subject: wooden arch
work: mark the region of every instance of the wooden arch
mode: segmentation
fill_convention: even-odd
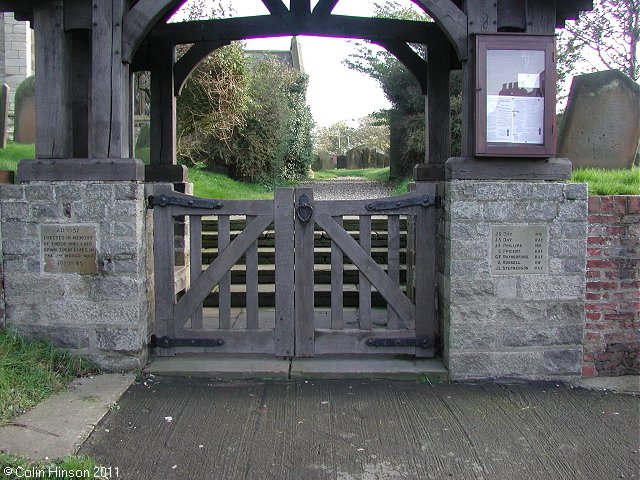
[[[122,48],[122,58],[124,62],[131,63],[138,48],[157,23],[171,14],[182,4],[185,0],[139,0],[124,16],[123,25]],[[467,16],[450,0],[411,0],[433,18],[436,24],[449,40],[455,51],[459,60],[465,59],[467,54]],[[282,0],[261,0],[272,15],[266,18],[275,17],[281,17],[277,19],[271,18],[271,21],[288,21],[291,33],[295,32],[296,25],[313,28],[313,24],[330,15],[338,0],[320,0],[311,12],[310,0],[291,0],[291,8],[287,9]],[[305,31],[301,33],[314,33]]]

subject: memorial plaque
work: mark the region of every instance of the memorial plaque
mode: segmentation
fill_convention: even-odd
[[[64,224],[56,225],[41,225],[41,262],[45,273],[97,273],[97,263],[96,259],[97,245],[97,236],[96,225],[76,225]]]
[[[548,250],[549,230],[547,225],[504,225],[502,226],[492,226],[491,273],[497,275],[544,274],[548,273],[548,265],[549,261]]]

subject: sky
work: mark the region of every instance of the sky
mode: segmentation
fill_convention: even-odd
[[[345,121],[352,126],[356,126],[359,119],[371,113],[390,106],[381,89],[378,82],[367,76],[349,69],[341,63],[354,49],[354,42],[342,39],[301,36],[300,41],[305,72],[309,77],[309,85],[307,99],[316,123],[319,127],[328,126],[340,121]],[[371,0],[341,0],[332,13],[343,15],[371,16]],[[245,40],[248,50],[290,50],[291,37]],[[269,13],[260,0],[237,0],[232,2],[236,16],[265,15]],[[407,5],[412,3],[408,0],[404,0]],[[316,2],[312,0],[312,7]],[[288,5],[288,0],[283,1]]]

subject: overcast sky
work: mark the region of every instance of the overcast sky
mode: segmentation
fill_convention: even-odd
[[[327,126],[342,120],[352,122],[373,112],[390,107],[378,83],[369,77],[353,71],[342,65],[342,61],[354,50],[354,43],[341,39],[299,36],[302,49],[304,67],[309,79],[308,100],[315,122],[320,126]],[[334,9],[334,14],[361,16],[370,16],[372,2],[368,0],[341,0]],[[236,16],[265,15],[269,13],[260,0],[237,0],[232,2]],[[248,49],[289,50],[291,37],[274,38],[249,40],[245,42]],[[411,4],[410,0],[401,0],[401,3]],[[317,2],[312,0],[312,6]],[[288,4],[288,0],[283,1]]]

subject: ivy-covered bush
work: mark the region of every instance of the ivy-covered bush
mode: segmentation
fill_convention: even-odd
[[[274,60],[253,63],[243,55],[240,45],[236,44],[219,50],[207,59],[194,73],[178,99],[178,156],[184,162],[209,166],[225,166],[233,179],[273,184],[289,179],[305,177],[311,161],[311,136],[312,117],[306,102],[307,77],[299,72]]]

